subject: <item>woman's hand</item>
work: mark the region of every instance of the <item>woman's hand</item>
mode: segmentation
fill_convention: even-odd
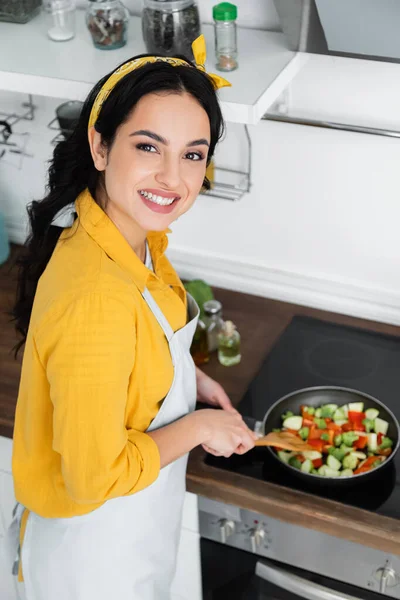
[[[202,403],[221,408],[229,412],[237,413],[236,409],[234,409],[230,400],[226,393],[220,384],[196,367],[197,395],[197,400]]]
[[[200,428],[203,448],[208,452],[216,456],[230,457],[234,453],[239,454],[243,454],[252,449],[258,436],[252,431],[247,426],[238,412],[208,409],[195,411],[192,415],[197,421]]]

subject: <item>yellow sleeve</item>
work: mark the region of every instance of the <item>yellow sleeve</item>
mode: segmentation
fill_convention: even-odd
[[[157,445],[146,433],[126,428],[125,415],[129,382],[135,359],[135,325],[134,316],[120,300],[94,291],[76,299],[60,314],[49,319],[36,331],[35,340],[50,385],[50,396],[53,407],[53,449],[60,455],[62,472],[68,494],[77,503],[99,503],[109,499],[131,494],[148,486],[157,478],[160,468],[160,459]]]

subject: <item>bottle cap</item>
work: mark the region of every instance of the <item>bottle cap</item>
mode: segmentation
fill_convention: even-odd
[[[222,310],[222,305],[219,301],[215,300],[209,300],[204,303],[203,306],[204,313],[208,315],[212,315],[216,314]]]
[[[223,2],[213,7],[213,18],[218,21],[233,21],[237,19],[237,6],[228,2]]]

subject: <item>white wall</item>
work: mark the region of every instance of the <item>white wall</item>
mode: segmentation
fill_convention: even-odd
[[[250,129],[253,148],[252,191],[238,203],[200,196],[193,210],[173,226],[169,253],[183,276],[202,276],[212,283],[235,289],[400,324],[400,258],[398,227],[400,220],[399,184],[400,140],[382,137],[309,128],[264,121]],[[399,66],[363,61],[342,61],[326,57],[314,57],[296,79],[289,95],[291,112],[326,119],[400,129],[400,95]],[[0,160],[0,209],[4,210],[15,239],[21,239],[20,226],[26,201],[41,195],[45,170],[44,161],[49,155],[49,141],[53,134],[45,128],[58,101],[37,97],[38,111],[28,149],[34,153],[35,159],[25,158],[22,171]],[[242,127],[228,125],[228,136],[218,154],[218,163],[243,168],[247,156]],[[21,98],[15,95],[0,93],[0,110],[7,101],[14,108]]]

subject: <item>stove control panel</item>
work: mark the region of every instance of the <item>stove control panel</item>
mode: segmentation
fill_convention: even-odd
[[[352,585],[382,594],[386,597],[400,600],[400,556],[393,555],[326,534],[316,530],[306,528],[230,505],[199,497],[199,521],[201,537],[251,553],[262,558],[269,558],[288,566],[292,566]]]

